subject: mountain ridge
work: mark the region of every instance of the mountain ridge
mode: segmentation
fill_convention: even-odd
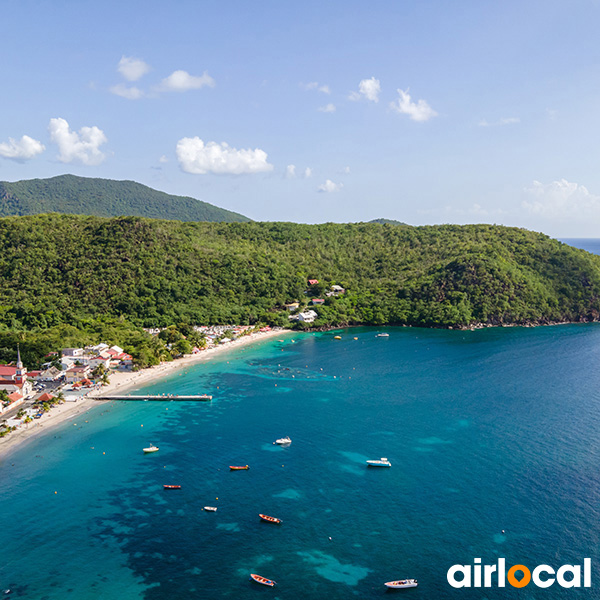
[[[230,222],[247,222],[252,221],[248,217],[187,196],[178,196],[159,191],[134,181],[83,177],[69,174],[65,174],[49,178],[24,180],[13,182],[0,181],[0,217],[13,216],[23,216],[48,213],[73,214],[106,217],[133,216],[147,218],[187,221]]]

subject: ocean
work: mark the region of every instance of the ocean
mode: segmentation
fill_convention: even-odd
[[[316,600],[354,597],[366,600],[386,595],[385,581],[417,577],[420,587],[396,592],[403,597],[443,600],[453,598],[598,598],[597,560],[600,547],[600,323],[532,328],[499,328],[468,331],[386,328],[389,338],[377,337],[378,329],[362,328],[285,336],[284,341],[262,341],[178,372],[145,389],[157,393],[212,393],[213,402],[113,402],[101,405],[23,446],[0,462],[0,536],[3,548],[0,587],[12,589],[10,598],[90,600],[264,598]],[[585,557],[592,557],[592,588],[537,588],[532,583],[524,589],[452,589],[445,576],[453,564],[494,563],[501,556],[509,565],[582,564]],[[249,581],[252,572],[279,582],[273,590]],[[384,456],[392,462],[390,469],[367,468],[365,461]],[[259,512],[283,519],[281,526],[260,522]],[[286,434],[293,440],[287,448],[272,443]],[[161,450],[145,456],[141,449],[153,443]],[[231,472],[228,466],[248,464],[250,470]],[[163,484],[182,485],[180,490],[163,490]],[[202,511],[205,505],[217,506],[218,512]]]

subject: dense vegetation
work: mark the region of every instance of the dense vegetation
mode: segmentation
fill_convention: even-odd
[[[331,284],[341,284],[348,291],[338,297],[327,297],[313,326],[345,324],[398,324],[464,327],[476,323],[503,324],[537,322],[596,320],[600,313],[600,258],[540,234],[520,229],[486,225],[414,227],[384,224],[198,223],[148,220],[136,217],[104,218],[54,214],[0,219],[0,359],[4,358],[18,335],[29,353],[27,341],[44,337],[43,350],[98,340],[144,349],[147,362],[156,350],[140,326],[166,326],[174,324],[258,323],[290,324],[283,304],[298,300],[305,305],[312,296],[324,297]],[[318,285],[307,287],[307,279],[319,279]],[[40,356],[41,346],[30,355]]]
[[[117,216],[136,216],[187,221],[202,221],[245,222],[250,220],[241,215],[192,198],[170,195],[132,181],[123,181],[63,175],[47,179],[37,179],[14,182],[0,182],[0,216],[18,216],[54,212],[108,217]]]

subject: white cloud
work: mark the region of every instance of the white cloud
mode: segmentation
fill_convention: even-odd
[[[346,174],[350,174],[351,170],[349,166],[347,166],[342,169],[342,173]]]
[[[267,162],[267,153],[260,149],[247,149],[237,150],[224,143],[209,142],[205,144],[198,136],[191,138],[183,138],[177,142],[176,153],[182,170],[189,173],[198,174],[214,173],[219,174],[243,174],[273,171],[273,165]]]
[[[328,85],[324,84],[320,86],[318,82],[310,82],[306,84],[300,84],[303,89],[307,91],[314,90],[327,94],[331,94],[331,91]]]
[[[309,178],[312,177],[312,170],[310,167],[306,167],[304,172],[304,176],[305,178]]]
[[[424,122],[436,116],[437,114],[429,105],[425,100],[421,99],[416,102],[411,102],[411,98],[407,91],[404,91],[398,88],[399,98],[396,102],[392,102],[390,105],[392,109],[401,114],[407,114],[413,120],[419,122]]]
[[[23,134],[22,139],[16,140],[10,137],[8,142],[4,142],[0,143],[0,157],[11,159],[19,162],[30,159],[44,151],[45,147],[41,142]]]
[[[135,100],[141,98],[145,95],[143,91],[138,88],[134,86],[129,87],[123,83],[112,86],[109,91],[114,94],[128,99]]]
[[[511,117],[507,118],[503,118],[495,122],[489,122],[483,118],[478,124],[478,126],[483,127],[500,126],[505,125],[516,124],[520,123],[520,119],[516,117]]]
[[[183,70],[177,70],[167,77],[168,78],[163,79],[159,87],[159,91],[166,91],[183,92],[194,89],[199,89],[206,86],[211,87],[215,87],[216,83],[214,79],[205,71],[202,76],[193,76]]]
[[[326,105],[318,108],[317,110],[321,112],[328,113],[332,113],[336,111],[336,107],[333,103],[329,103]]]
[[[107,138],[102,130],[95,126],[91,127],[83,127],[77,132],[71,131],[68,123],[65,119],[59,118],[51,118],[48,128],[51,140],[58,145],[59,151],[58,159],[63,163],[80,162],[86,165],[98,165],[104,160],[105,156],[99,149],[101,145],[107,142]]]
[[[378,102],[381,90],[380,81],[374,77],[373,78],[361,80],[359,84],[359,92],[353,91],[349,96],[349,100],[357,101],[365,98],[370,101]]]
[[[122,56],[121,60],[119,62],[117,69],[122,76],[129,81],[137,81],[144,75],[151,70],[150,66],[140,59],[133,57]]]
[[[317,191],[320,192],[327,193],[338,192],[343,188],[343,184],[339,183],[335,184],[332,180],[327,179],[325,183],[318,186]]]
[[[168,157],[166,155],[162,155],[159,159],[159,162],[163,164],[168,163],[169,161]]]
[[[524,188],[530,199],[524,200],[522,206],[530,213],[544,218],[567,220],[581,220],[598,219],[600,215],[600,196],[589,193],[587,187],[562,179],[548,184],[544,184],[535,180],[530,188]]]
[[[286,178],[292,179],[291,178],[296,178],[296,166],[292,164],[291,164],[286,167]]]

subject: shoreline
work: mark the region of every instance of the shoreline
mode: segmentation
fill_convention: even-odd
[[[66,402],[53,408],[38,421],[34,421],[0,439],[0,461],[4,461],[10,453],[35,438],[50,431],[65,422],[90,410],[95,406],[111,400],[103,400],[102,396],[113,394],[117,391],[121,393],[132,388],[150,384],[154,381],[170,375],[179,369],[187,367],[207,361],[214,357],[232,350],[263,340],[279,337],[291,333],[302,333],[284,329],[279,329],[266,332],[257,332],[243,336],[228,343],[213,347],[193,355],[187,355],[182,358],[137,371],[111,373],[110,378],[110,383],[98,390],[94,390],[84,397],[74,402]]]

